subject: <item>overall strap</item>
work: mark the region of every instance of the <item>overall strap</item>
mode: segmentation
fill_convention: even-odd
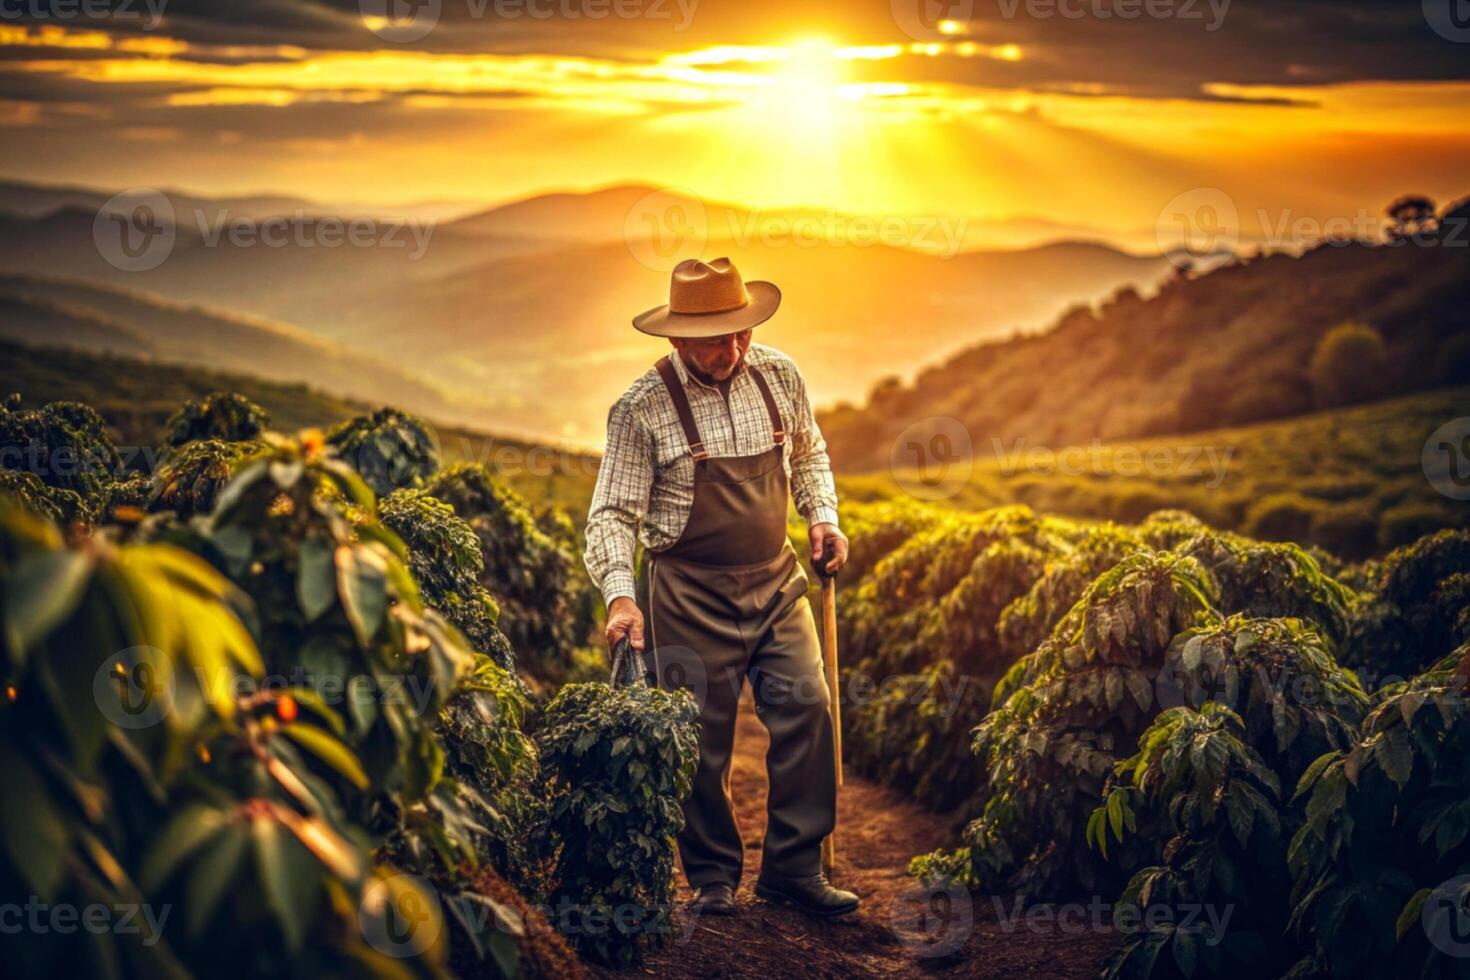
[[[769,414],[774,435],[775,445],[780,446],[785,442],[785,434],[784,425],[774,398],[769,386],[762,373],[753,365],[747,365],[749,370],[761,393]]]
[[[672,400],[693,457],[697,461],[706,458],[708,454],[693,418],[692,412],[685,392],[669,355],[659,359],[655,366]]]

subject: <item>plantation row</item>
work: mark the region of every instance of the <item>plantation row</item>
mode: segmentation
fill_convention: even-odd
[[[389,409],[294,438],[270,432],[264,412],[239,396],[218,395],[184,406],[167,424],[156,474],[128,474],[96,411],[74,402],[27,410],[13,397],[0,412],[0,631],[0,772],[0,893],[46,909],[142,908],[141,930],[105,932],[35,928],[0,931],[0,958],[23,975],[136,976],[244,975],[577,976],[580,956],[611,964],[633,962],[667,938],[674,836],[695,760],[694,702],[685,694],[571,681],[606,670],[584,651],[597,601],[580,574],[572,525],[557,513],[536,516],[480,466],[440,467],[422,422]]]
[[[1327,555],[1212,530],[1181,511],[1155,513],[1136,526],[1075,524],[1012,506],[969,515],[909,503],[849,507],[844,520],[858,547],[841,609],[846,757],[857,770],[966,818],[963,847],[915,857],[911,870],[925,880],[1048,903],[1092,896],[1127,907],[1168,909],[1151,924],[1128,931],[1110,972],[1121,977],[1261,976],[1470,976],[1460,927],[1470,875],[1470,724],[1463,688],[1470,669],[1470,531],[1440,531],[1377,562],[1345,567]],[[1188,909],[1230,912],[1185,929]]]

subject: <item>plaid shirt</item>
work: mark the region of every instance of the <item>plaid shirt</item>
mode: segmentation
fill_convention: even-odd
[[[694,493],[694,463],[675,409],[657,371],[651,368],[629,388],[609,412],[607,442],[592,500],[586,531],[586,567],[608,603],[621,596],[634,597],[634,556],[637,539],[656,552],[674,543],[682,533],[692,508]],[[770,386],[788,433],[784,459],[795,507],[809,524],[838,522],[837,499],[828,455],[801,377],[792,359],[775,349],[751,343],[743,363],[760,368]],[[672,352],[673,364],[687,395],[694,419],[710,457],[748,456],[767,451],[775,442],[769,416],[756,383],[743,367],[730,383],[728,406],[720,391],[689,375],[677,352]]]

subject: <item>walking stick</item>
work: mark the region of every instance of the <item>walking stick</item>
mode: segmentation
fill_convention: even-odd
[[[838,651],[836,631],[835,572],[830,574],[825,569],[835,553],[835,544],[827,541],[817,571],[821,581],[821,600],[823,627],[822,634],[823,661],[830,698],[830,708],[834,731],[835,767],[836,786],[841,787],[843,782],[841,715],[838,670]],[[835,831],[824,839],[822,847],[822,866],[825,873],[830,874],[835,861]]]

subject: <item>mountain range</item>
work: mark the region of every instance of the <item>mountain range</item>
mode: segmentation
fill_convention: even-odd
[[[347,221],[292,199],[264,197],[225,202],[170,195],[172,244],[157,267],[136,271],[118,267],[114,224],[98,221],[99,201],[70,188],[35,195],[57,207],[17,212],[13,185],[0,189],[0,259],[12,275],[53,285],[25,294],[53,305],[68,302],[55,277],[108,285],[157,307],[180,303],[204,307],[210,317],[262,319],[331,345],[315,354],[317,365],[347,353],[425,380],[455,407],[454,420],[529,436],[596,444],[608,404],[667,347],[631,330],[631,316],[666,299],[669,268],[678,257],[729,255],[747,277],[776,281],[785,295],[782,311],[760,330],[760,339],[799,358],[817,403],[859,398],[886,376],[908,374],[982,338],[1040,328],[1071,304],[1096,302],[1124,284],[1150,290],[1172,267],[1160,256],[1136,256],[1099,243],[1061,242],[1026,249],[961,251],[964,224],[956,219],[893,218],[885,227],[860,216],[802,210],[756,211],[640,186],[534,197],[443,223],[391,220],[369,225],[361,246],[341,241]],[[398,393],[405,381],[346,362],[352,395],[420,408],[425,401]],[[162,336],[152,354],[197,363],[214,353],[185,353],[188,336]],[[34,307],[8,333],[28,342],[49,342]],[[242,370],[288,361],[330,386],[323,371],[273,353],[238,362]],[[101,334],[81,316],[57,334],[72,343],[96,342]],[[122,349],[124,333],[113,332],[110,349]],[[215,223],[227,214],[234,230]]]

